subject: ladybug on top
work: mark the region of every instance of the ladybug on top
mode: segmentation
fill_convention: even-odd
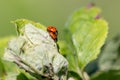
[[[48,26],[47,29],[47,31],[51,37],[56,43],[57,41],[58,31],[57,30],[54,26]]]

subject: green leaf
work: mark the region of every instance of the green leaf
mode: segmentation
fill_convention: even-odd
[[[25,74],[21,73],[17,76],[17,80],[29,80],[26,76]]]
[[[4,78],[4,77],[6,74],[5,68],[3,63],[1,59],[0,60],[0,78]]]
[[[4,53],[4,50],[7,45],[8,41],[14,37],[11,37],[13,36],[9,37],[0,38],[0,57],[2,57]]]
[[[75,63],[76,61],[75,61],[75,57],[74,54],[71,53],[74,51],[73,48],[70,45],[72,45],[72,44],[68,44],[67,42],[64,41],[60,41],[60,40],[57,42],[59,46],[59,51],[60,51],[60,53],[67,58],[68,61],[69,61],[69,69],[70,71],[77,71],[76,63]],[[66,37],[70,35],[66,35]],[[69,39],[69,38],[68,38]],[[68,40],[69,41],[69,40]],[[69,43],[70,43],[70,42]]]
[[[78,66],[83,70],[86,65],[91,61],[96,59],[100,51],[100,49],[104,43],[107,36],[108,30],[108,25],[106,21],[100,17],[99,18],[100,10],[101,9],[94,7],[93,7],[89,9],[85,8],[83,8],[75,12],[68,23],[67,28],[66,26],[66,30],[68,30],[69,36],[68,36],[70,40],[69,41],[73,42],[69,44],[72,44],[70,45],[73,49],[72,54],[68,54],[67,56],[71,59],[69,61],[71,65],[71,61],[74,58],[70,56],[74,56],[74,51],[75,53],[75,60],[73,60],[77,62],[73,63],[72,64],[74,64],[76,67],[78,63]],[[70,38],[71,35],[71,39]],[[66,42],[68,43],[68,41]],[[72,39],[72,41],[71,40]]]
[[[67,54],[70,53],[71,53],[69,49],[68,51],[68,44],[64,41],[60,40],[56,43],[59,45],[59,50],[63,56],[64,54],[65,58]]]
[[[99,72],[97,73],[93,76],[92,76],[90,80],[120,80],[120,70],[109,70],[111,71],[103,72]]]
[[[21,29],[27,24],[31,24],[38,28],[40,28],[44,30],[46,30],[46,27],[43,27],[45,26],[39,23],[34,22],[30,20],[24,19],[19,19],[11,22],[16,24],[14,25],[16,25],[18,34],[23,34],[24,31]]]
[[[106,44],[104,47],[104,51],[103,49],[102,53],[99,58],[99,63],[98,61],[100,69],[100,70],[104,70],[102,71],[114,69],[115,70],[120,70],[120,35],[117,35],[116,37],[112,39],[108,42]]]
[[[82,80],[78,74],[72,71],[69,71],[68,74],[68,80],[70,79],[71,80]]]
[[[1,38],[0,41],[0,77],[3,78],[5,77],[6,73],[6,67],[8,66],[4,65],[5,64],[3,60],[2,59],[4,53],[4,49],[8,42],[8,40],[12,38],[13,37],[3,37],[5,38]]]
[[[27,73],[21,70],[19,74],[17,75],[17,79],[15,80],[42,80],[42,77],[41,79],[37,79],[34,77],[33,77]]]
[[[6,77],[1,80],[16,80],[16,78],[18,74],[19,73],[10,72],[6,74],[8,75],[4,76]]]
[[[69,70],[72,71],[78,72],[77,71],[77,67],[78,69],[77,64],[77,63],[75,59],[76,55],[75,54],[74,55],[75,51],[72,41],[71,36],[71,32],[67,29],[65,28],[63,32],[64,32],[65,36],[64,40],[65,39],[64,41],[60,41],[60,43],[58,40],[59,49],[60,47],[60,52],[66,57],[69,62]],[[64,44],[64,45],[63,46],[63,44]]]

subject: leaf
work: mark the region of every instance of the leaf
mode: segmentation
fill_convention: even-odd
[[[21,35],[20,35],[9,42],[7,47],[5,51],[4,58],[9,61],[11,61],[15,63],[21,68],[22,68],[33,76],[37,78],[38,80],[38,76],[41,77],[41,76],[44,77],[49,78],[54,78],[54,80],[58,80],[56,78],[62,79],[65,80],[62,78],[66,78],[67,69],[68,63],[66,59],[60,54],[57,48],[58,48],[56,43],[51,37],[47,31],[41,28],[36,28],[38,27],[30,23],[26,23],[22,28],[19,28],[19,25],[18,25],[17,25],[19,29],[17,30],[22,31],[23,31]],[[24,21],[22,25],[21,20],[20,22],[22,26],[24,23]],[[43,27],[45,28],[44,25]],[[17,23],[19,24],[19,22]],[[39,26],[41,26],[40,24]]]
[[[106,69],[106,71],[109,70],[113,69],[114,70],[120,70],[120,35],[118,35],[106,43],[105,47],[104,45],[104,50],[103,50],[101,55],[100,55],[98,63],[99,63],[100,70],[101,70],[105,71]]]
[[[100,72],[91,77],[91,79],[89,80],[120,80],[120,70],[111,70],[106,72],[104,71],[105,72]]]
[[[8,41],[13,38],[12,36],[10,37],[6,37],[0,38],[0,57],[2,57],[4,53],[4,49],[7,45]]]
[[[24,32],[22,28],[27,24],[31,24],[37,27],[38,28],[42,28],[40,29],[46,30],[46,27],[43,27],[45,26],[39,23],[34,22],[30,20],[24,19],[19,19],[11,22],[14,23],[16,25],[18,34],[23,34],[23,32]]]
[[[73,71],[77,72],[77,67],[78,69],[77,64],[77,63],[75,59],[77,59],[74,57],[76,57],[74,53],[75,53],[75,50],[72,42],[71,35],[70,31],[69,30],[65,28],[63,32],[64,32],[65,36],[64,40],[65,39],[64,41],[58,41],[59,49],[60,47],[60,52],[66,57],[69,62],[69,71]],[[64,44],[64,45],[63,46],[63,44]]]
[[[2,80],[37,80],[35,78],[29,75],[24,72],[21,72],[21,69],[19,74],[19,71],[18,73],[14,72],[8,72],[6,76],[4,78],[0,78]]]
[[[82,8],[74,13],[67,25],[66,30],[68,30],[69,36],[71,36],[71,38],[69,41],[69,43],[71,39],[72,39],[72,44],[70,43],[71,45],[70,46],[74,49],[72,49],[75,54],[75,59],[75,63],[71,63],[74,64],[76,67],[78,63],[79,68],[80,67],[83,70],[86,65],[93,60],[95,60],[97,57],[100,51],[100,49],[104,43],[107,36],[108,30],[108,25],[106,21],[100,17],[98,19],[98,17],[100,13],[100,9],[96,7],[93,7],[89,9],[86,8]],[[74,53],[66,55],[70,58],[71,60],[69,60],[70,63],[73,58],[73,57],[71,58],[71,56],[74,56],[73,54]],[[73,44],[73,48],[72,46]],[[68,41],[67,42],[68,44]]]
[[[4,78],[4,77],[6,74],[5,68],[3,63],[1,59],[0,60],[0,78]]]
[[[19,73],[9,72],[8,72],[6,76],[4,76],[6,77],[1,80],[16,80],[16,78],[18,74]]]
[[[68,80],[82,80],[78,74],[74,72],[70,71],[68,73]]]
[[[26,76],[25,74],[21,73],[17,76],[17,80],[29,80]]]
[[[2,58],[4,51],[4,49],[7,44],[8,38],[1,38],[0,41],[0,77],[3,78],[6,74],[5,68],[3,62],[1,58]]]
[[[11,69],[11,64],[9,62],[5,61],[2,59],[4,52],[4,48],[6,47],[9,40],[10,39],[14,38],[12,36],[10,37],[5,37],[0,39],[0,76],[1,78],[5,78],[5,77],[7,73],[8,72],[14,70],[15,72],[15,68],[12,64],[12,68]],[[13,68],[14,68],[14,69],[13,70]]]

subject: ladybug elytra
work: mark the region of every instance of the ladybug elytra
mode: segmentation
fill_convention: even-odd
[[[52,38],[53,40],[57,42],[57,37],[58,33],[57,29],[53,26],[49,26],[48,25],[47,30],[49,34]]]

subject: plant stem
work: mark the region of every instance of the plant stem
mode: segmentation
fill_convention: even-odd
[[[77,67],[77,72],[82,79],[83,80],[89,80],[89,76],[87,75],[88,74],[84,75],[84,71],[79,68],[78,60],[78,56],[77,58],[76,54],[74,54],[75,63]]]
[[[83,80],[89,80],[89,77],[86,72],[82,71],[78,66],[77,68],[77,72],[82,79]]]
[[[78,61],[76,60],[78,60],[76,55],[74,55],[74,57],[76,64],[77,68],[77,72],[82,79],[83,80],[89,80],[88,76],[89,77],[88,75],[87,78],[84,74],[84,71],[80,69],[78,65]]]
[[[83,73],[82,72],[78,66],[77,70],[79,75],[82,79],[82,80],[86,80],[84,77]]]

